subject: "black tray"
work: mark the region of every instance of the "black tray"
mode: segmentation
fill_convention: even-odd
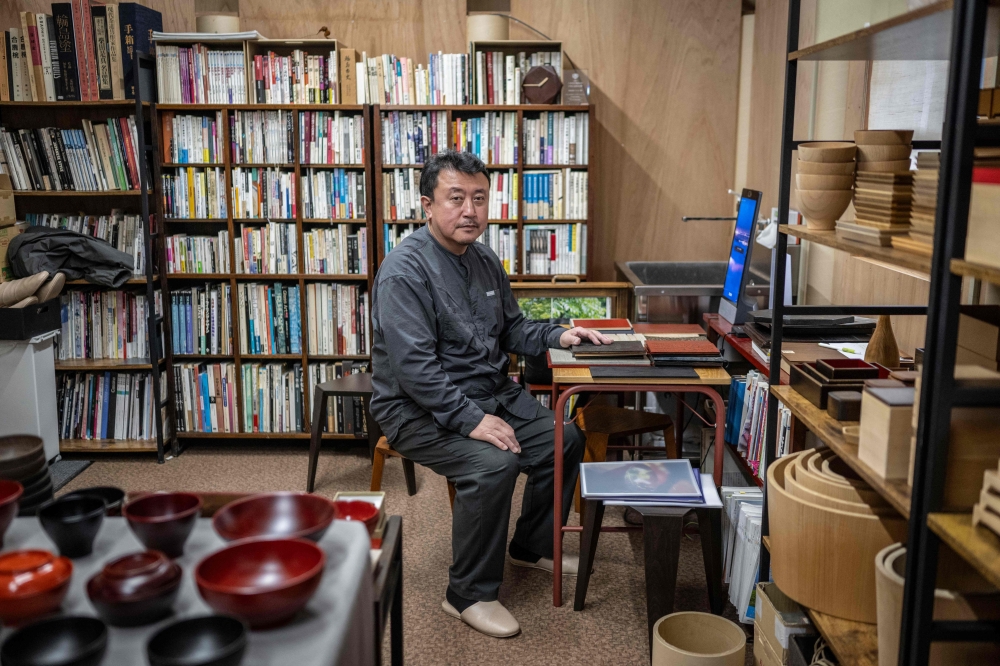
[[[20,308],[0,308],[0,340],[29,340],[35,336],[55,330],[61,330],[61,312],[58,298],[49,301]]]

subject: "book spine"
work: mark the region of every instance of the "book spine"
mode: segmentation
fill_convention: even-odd
[[[52,7],[55,30],[55,40],[58,57],[60,75],[56,88],[56,100],[61,101],[81,101],[76,37],[72,7],[71,3],[53,3]]]
[[[36,15],[36,24],[38,36],[38,42],[42,65],[42,79],[45,96],[45,101],[56,101],[54,85],[52,53],[50,42],[52,38],[49,32],[49,18],[43,12]]]
[[[106,7],[91,5],[90,11],[92,34],[96,66],[96,74],[98,99],[104,100],[113,98],[113,92],[111,78],[111,68],[108,53],[108,36]]]
[[[106,7],[107,21],[106,25],[107,33],[107,49],[111,75],[112,98],[116,100],[125,100],[124,87],[120,17],[119,5],[109,4]]]
[[[90,31],[89,18],[90,14],[89,7],[85,4],[86,0],[71,0],[71,6],[73,17],[73,28],[75,35],[75,40],[77,59],[77,71],[79,75],[79,79],[82,101],[89,101],[96,98],[91,96],[91,80],[93,72],[92,58],[88,50],[88,43],[87,36]]]
[[[89,87],[89,100],[96,100],[100,99],[98,76],[98,55],[96,50],[92,17],[92,13],[89,6],[89,0],[80,0],[82,6],[81,10],[83,18],[84,34],[89,71],[88,81]]]

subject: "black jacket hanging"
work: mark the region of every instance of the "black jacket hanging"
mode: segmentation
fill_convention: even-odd
[[[120,288],[133,276],[133,257],[116,249],[105,241],[70,230],[38,226],[33,226],[12,239],[8,248],[8,262],[15,277],[25,277],[44,271],[51,273],[63,272],[68,280],[85,279],[89,282],[102,286]]]

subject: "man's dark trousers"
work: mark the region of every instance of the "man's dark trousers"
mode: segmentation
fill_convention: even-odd
[[[554,413],[539,404],[535,419],[522,419],[499,406],[496,415],[510,424],[521,447],[521,454],[502,450],[488,442],[472,439],[442,428],[428,415],[404,425],[391,445],[403,456],[440,474],[454,483],[456,492],[453,508],[453,561],[450,571],[450,587],[459,597],[476,601],[496,601],[502,580],[512,495],[519,473],[526,472],[528,476],[513,540],[519,547],[545,558],[553,557],[554,439]],[[563,523],[568,515],[585,446],[584,433],[574,424],[564,427]]]

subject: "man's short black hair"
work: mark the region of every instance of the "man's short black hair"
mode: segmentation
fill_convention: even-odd
[[[422,170],[419,189],[422,196],[426,196],[433,200],[434,192],[437,186],[439,173],[443,170],[449,170],[472,175],[482,173],[490,181],[489,173],[484,162],[472,153],[447,150],[434,155],[427,161]]]

